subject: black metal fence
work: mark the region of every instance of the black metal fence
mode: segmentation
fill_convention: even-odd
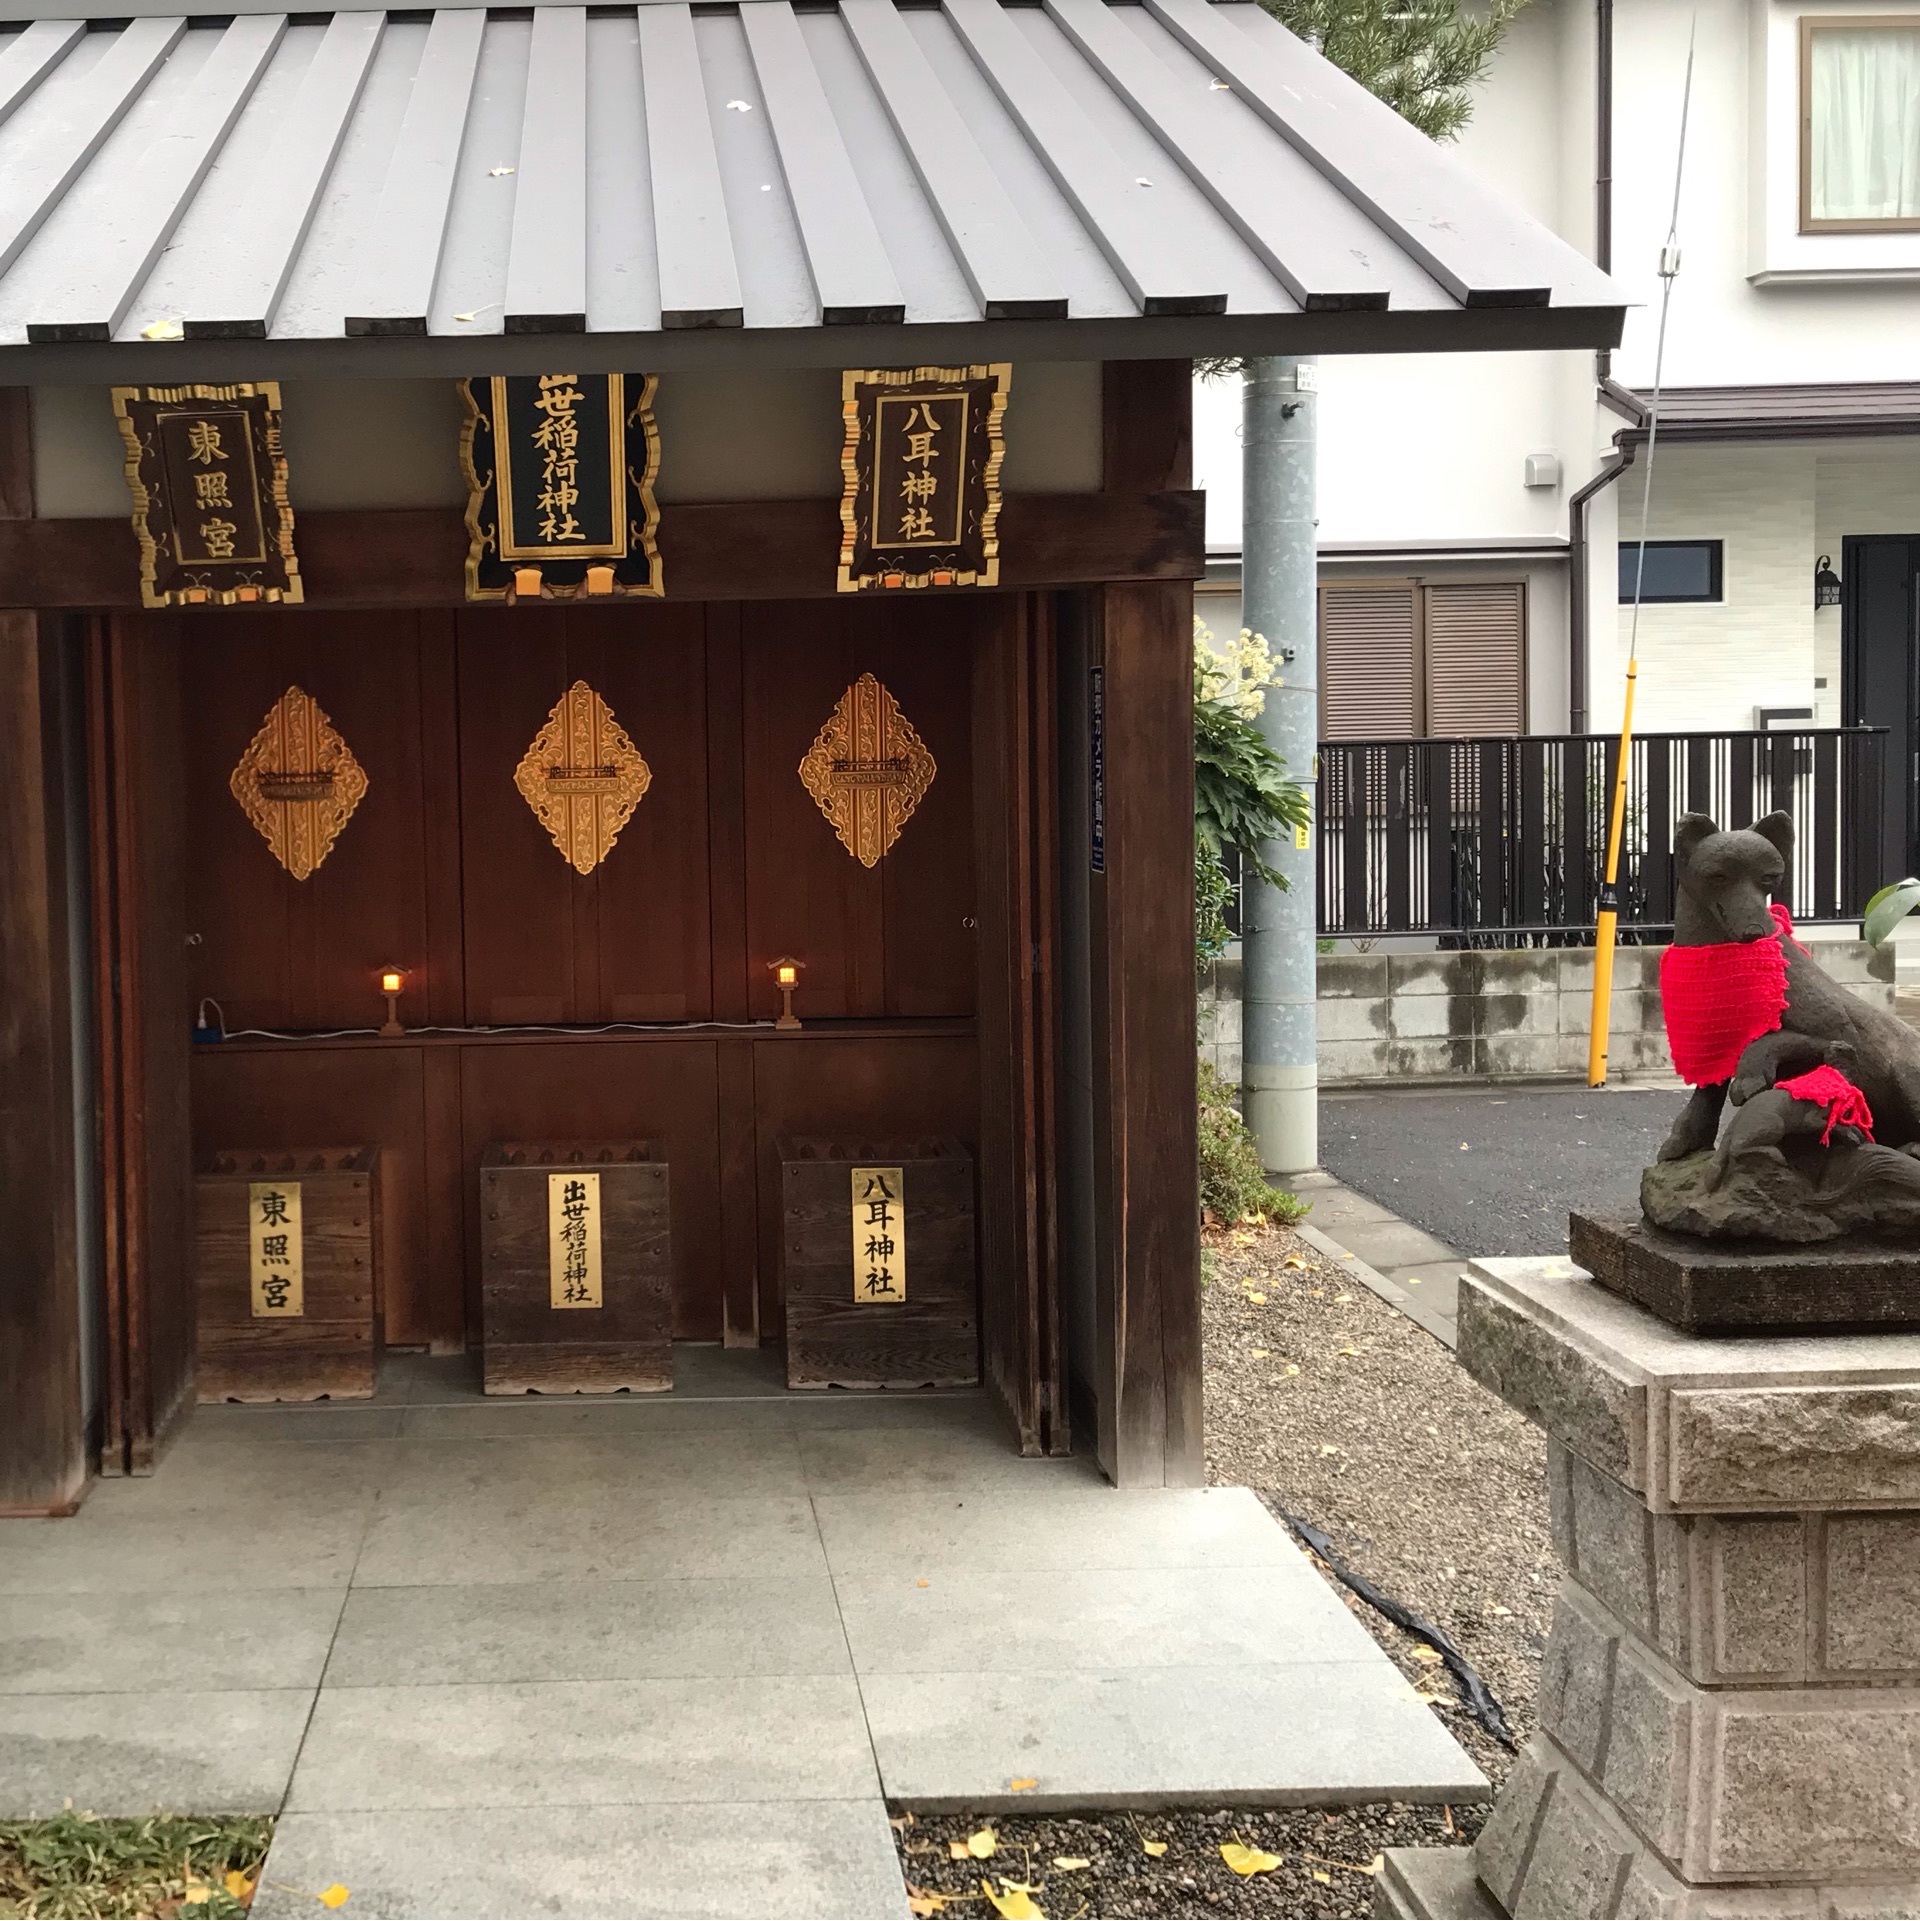
[[[1561,945],[1592,937],[1619,751],[1617,736],[1518,737],[1325,742],[1319,747],[1319,928],[1327,936],[1439,933],[1447,946]],[[1721,827],[1739,827],[1775,809],[1793,816],[1795,857],[1782,896],[1797,921],[1854,919],[1883,877],[1877,871],[1885,729],[1822,729],[1787,732],[1655,734],[1631,742],[1619,885],[1621,937],[1665,939],[1673,921],[1673,826],[1683,812],[1708,813]]]

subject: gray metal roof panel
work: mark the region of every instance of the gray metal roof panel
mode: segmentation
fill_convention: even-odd
[[[386,176],[374,229],[360,262],[354,293],[342,322],[348,335],[425,334],[437,267],[443,250],[457,168],[486,22],[485,14],[448,9],[434,15]]]
[[[0,379],[211,365],[153,339],[264,340],[340,370],[505,365],[511,327],[556,325],[623,342],[629,365],[714,364],[769,354],[808,364],[1011,355],[1085,359],[1125,354],[1603,344],[1617,337],[1622,295],[1569,247],[1509,207],[1245,0],[1049,0],[1048,10],[976,0],[898,11],[892,0],[849,0],[796,14],[789,0],[635,1],[621,12],[543,7],[515,18],[446,5],[427,19],[340,9],[313,26],[254,10],[181,30],[198,0],[118,0],[136,19],[79,35],[50,18],[1,38]],[[1486,320],[1482,303],[1545,298],[1536,320]],[[1359,304],[1375,319],[1326,332],[1321,309]],[[737,334],[667,352],[667,340],[719,326]]]

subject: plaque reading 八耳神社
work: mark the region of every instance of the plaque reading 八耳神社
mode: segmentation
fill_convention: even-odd
[[[591,1309],[603,1306],[599,1172],[549,1173],[548,1184],[550,1305],[556,1309]]]
[[[854,1269],[853,1299],[862,1303],[904,1302],[907,1298],[907,1252],[903,1169],[899,1166],[855,1166],[851,1171],[851,1222]]]
[[[294,547],[277,382],[266,381],[225,386],[115,387],[112,401],[127,450],[126,472],[133,499],[133,525],[140,544],[142,603],[148,607],[300,602],[303,589]]]
[[[304,1258],[301,1186],[299,1181],[250,1182],[248,1192],[249,1259],[253,1318],[300,1317],[304,1314]]]
[[[460,383],[468,412],[460,449],[469,491],[467,518],[471,539],[465,578],[469,600],[539,600],[663,594],[662,568],[655,538],[659,518],[653,490],[659,462],[659,440],[652,410],[653,376],[559,374],[468,379]]]
[[[1003,456],[1002,426],[1011,371],[1007,363],[903,370],[848,370],[843,374],[842,537],[837,587],[844,592],[906,588],[998,585],[999,472]]]

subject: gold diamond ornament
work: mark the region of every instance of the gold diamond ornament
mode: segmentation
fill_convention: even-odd
[[[891,849],[936,775],[936,762],[889,692],[871,673],[865,673],[847,690],[799,766],[801,780],[850,853],[870,869]]]
[[[514,784],[570,864],[584,876],[605,859],[651,783],[651,770],[602,698],[583,681],[576,681],[555,705],[516,770]]]
[[[229,789],[274,856],[296,880],[305,880],[322,864],[368,789],[368,777],[322,708],[307,692],[292,684],[275,703],[230,776]]]

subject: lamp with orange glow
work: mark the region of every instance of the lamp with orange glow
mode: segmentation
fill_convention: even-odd
[[[774,1024],[777,1030],[797,1030],[802,1025],[793,1012],[792,999],[804,964],[790,957],[783,957],[769,963],[769,968],[782,995],[782,1012]]]
[[[379,978],[380,989],[387,1001],[387,1019],[379,1030],[380,1038],[403,1037],[404,1031],[398,1016],[397,1002],[406,980],[405,971],[397,967],[388,967],[381,970]]]

